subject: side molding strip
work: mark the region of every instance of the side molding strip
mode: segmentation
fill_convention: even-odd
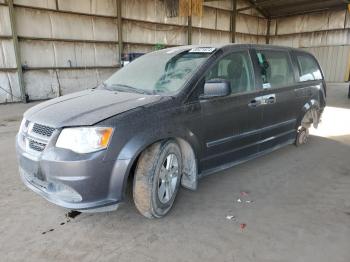
[[[292,119],[287,121],[272,125],[259,129],[251,131],[246,132],[238,135],[231,136],[216,140],[212,141],[206,143],[207,148],[208,148],[222,144],[230,141],[237,140],[253,135],[254,135],[276,128],[294,123],[296,123],[296,119]]]

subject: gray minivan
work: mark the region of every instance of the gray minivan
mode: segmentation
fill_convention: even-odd
[[[180,185],[192,190],[196,189],[199,178],[293,143],[300,145],[306,143],[309,127],[313,124],[316,128],[326,103],[326,87],[323,74],[317,61],[311,54],[297,49],[266,45],[227,44],[225,45],[181,46],[148,53],[119,70],[98,87],[49,100],[31,108],[25,114],[16,139],[16,146],[21,177],[27,186],[51,202],[66,208],[81,211],[102,211],[115,210],[124,199],[128,188],[132,189],[134,202],[138,210],[147,218],[162,217],[168,213],[173,204]]]

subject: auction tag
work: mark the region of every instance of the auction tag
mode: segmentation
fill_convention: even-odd
[[[271,88],[271,84],[269,83],[264,83],[263,85],[263,89]]]
[[[189,53],[213,53],[211,52],[215,51],[216,48],[212,47],[198,47],[194,48],[190,50],[189,49]]]

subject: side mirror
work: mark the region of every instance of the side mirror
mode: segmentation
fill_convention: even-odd
[[[204,94],[203,94],[199,97],[202,99],[208,99],[218,97],[223,97],[229,95],[231,92],[230,82],[228,80],[220,79],[211,79],[213,80],[206,81],[204,85]]]

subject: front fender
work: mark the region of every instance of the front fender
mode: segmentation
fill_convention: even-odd
[[[190,130],[184,127],[175,129],[169,128],[170,129],[157,130],[157,131],[150,129],[140,132],[131,138],[123,147],[118,155],[117,159],[122,160],[130,159],[135,160],[143,150],[152,144],[159,141],[172,138],[180,138],[186,141],[190,144],[196,155],[200,152],[200,147],[199,138]]]
[[[192,131],[187,128],[183,127],[173,128],[175,126],[160,130],[147,129],[137,133],[123,146],[118,155],[116,163],[123,163],[127,165],[124,169],[123,186],[123,193],[125,191],[130,173],[139,156],[146,148],[155,143],[164,140],[171,139],[175,139],[179,142],[184,141],[192,148],[193,152],[193,160],[194,166],[188,168],[188,170],[192,168],[193,172],[184,172],[186,173],[181,183],[186,187],[190,189],[196,189],[197,185],[197,163],[196,159],[200,151],[200,146],[199,139]],[[113,174],[116,176],[120,176],[120,174]],[[184,145],[180,145],[181,149]],[[113,177],[110,179],[115,180]]]

